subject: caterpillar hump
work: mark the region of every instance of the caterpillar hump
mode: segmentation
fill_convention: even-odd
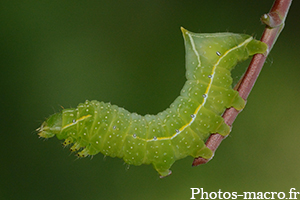
[[[170,106],[170,107],[156,115],[148,115],[142,116],[111,104],[97,101],[89,101],[79,104],[77,108],[71,109],[65,109],[61,112],[51,116],[37,129],[40,137],[49,138],[55,135],[59,139],[64,139],[64,145],[71,145],[71,151],[78,151],[77,155],[83,157],[96,154],[100,152],[107,156],[123,158],[126,163],[133,165],[152,164],[159,174],[163,177],[171,174],[170,168],[176,160],[189,156],[196,157],[202,157],[208,159],[212,157],[212,151],[207,148],[204,141],[213,133],[218,133],[225,136],[229,134],[230,128],[225,124],[221,115],[226,108],[233,107],[239,110],[245,106],[245,102],[231,86],[232,82],[231,71],[238,62],[246,59],[253,54],[266,52],[267,45],[254,39],[250,35],[227,33],[199,34],[190,32],[182,28],[183,35],[185,40],[186,56],[186,76],[187,80],[180,94]]]

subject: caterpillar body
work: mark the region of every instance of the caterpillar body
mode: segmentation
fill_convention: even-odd
[[[239,96],[238,92],[232,89],[232,80],[230,72],[238,62],[246,59],[250,56],[259,53],[265,53],[267,45],[246,34],[220,33],[206,34],[192,33],[182,28],[186,52],[186,82],[180,94],[170,106],[170,107],[156,115],[149,115],[141,116],[109,103],[94,101],[89,101],[79,104],[77,108],[65,109],[58,113],[52,115],[37,129],[39,137],[48,138],[55,136],[59,139],[64,139],[64,145],[73,144],[70,151],[78,151],[77,155],[83,157],[96,154],[100,152],[107,156],[123,158],[125,162],[131,165],[152,164],[159,174],[163,177],[171,174],[170,168],[175,161],[187,156],[209,158],[213,156],[211,150],[205,146],[205,140],[213,133],[218,133],[225,136],[229,134],[231,129],[224,121],[221,116],[226,108],[233,107],[238,110],[244,109],[245,101]]]

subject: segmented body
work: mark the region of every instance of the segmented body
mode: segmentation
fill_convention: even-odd
[[[55,135],[60,139],[65,139],[64,145],[73,144],[71,151],[79,151],[78,155],[82,157],[99,153],[113,157],[123,158],[126,163],[134,165],[152,164],[161,176],[166,176],[170,174],[170,168],[175,161],[187,156],[202,157],[208,159],[212,157],[212,151],[206,147],[204,141],[210,134],[215,133],[226,135],[230,133],[230,128],[225,124],[221,115],[227,107],[233,107],[240,111],[246,103],[231,86],[232,80],[230,72],[237,62],[243,60],[256,53],[265,53],[266,45],[254,39],[250,36],[242,34],[223,33],[209,34],[198,34],[182,29],[185,40],[186,54],[186,76],[187,80],[180,94],[168,109],[155,115],[148,115],[142,116],[111,104],[95,101],[86,101],[74,109],[65,109],[60,113],[52,115],[39,129],[39,136],[48,138]]]

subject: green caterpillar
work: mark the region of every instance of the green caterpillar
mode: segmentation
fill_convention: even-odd
[[[159,174],[163,177],[171,174],[170,168],[175,161],[187,156],[209,158],[213,156],[211,150],[206,147],[205,140],[213,133],[218,133],[224,136],[228,135],[231,129],[224,121],[221,116],[226,108],[233,107],[238,110],[244,109],[245,101],[239,96],[238,92],[232,89],[232,80],[230,72],[238,62],[246,59],[250,56],[259,53],[266,53],[267,45],[248,35],[228,33],[198,34],[190,32],[182,28],[186,52],[186,76],[187,80],[180,94],[170,106],[170,107],[156,115],[148,115],[142,116],[111,104],[95,101],[89,101],[79,104],[77,108],[65,109],[58,113],[52,115],[37,129],[39,137],[48,138],[55,136],[59,139],[64,139],[64,145],[73,144],[70,151],[78,151],[78,156],[83,157],[96,154],[100,152],[107,156],[123,158],[125,162],[131,165],[152,164]]]

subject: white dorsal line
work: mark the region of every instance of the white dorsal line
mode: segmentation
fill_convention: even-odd
[[[216,67],[217,67],[223,58],[231,52],[238,48],[239,48],[250,42],[250,41],[254,38],[250,37],[240,44],[232,48],[227,51],[221,56],[220,57],[217,62],[214,66],[212,72],[210,80],[210,83],[209,83],[205,93],[206,97],[203,100],[202,104],[199,105],[197,109],[189,123],[185,124],[182,129],[182,130],[177,131],[175,134],[170,137],[159,137],[154,140],[155,139],[147,139],[139,138],[148,142],[159,140],[167,140],[175,138],[178,135],[187,127],[189,127],[194,121],[200,109],[205,105],[206,101],[208,98],[208,94],[211,88],[212,83],[214,78],[215,72]],[[185,33],[188,35],[191,42],[192,46],[194,52],[197,57],[198,63],[198,67],[202,66],[201,65],[201,62],[200,57],[197,50],[196,49],[194,41],[192,38],[192,35],[187,32]]]
[[[81,121],[85,120],[85,119],[93,116],[89,114],[84,116],[83,116],[76,120],[76,121],[66,125],[64,127],[63,126],[61,130],[63,130],[71,126],[76,124]]]

